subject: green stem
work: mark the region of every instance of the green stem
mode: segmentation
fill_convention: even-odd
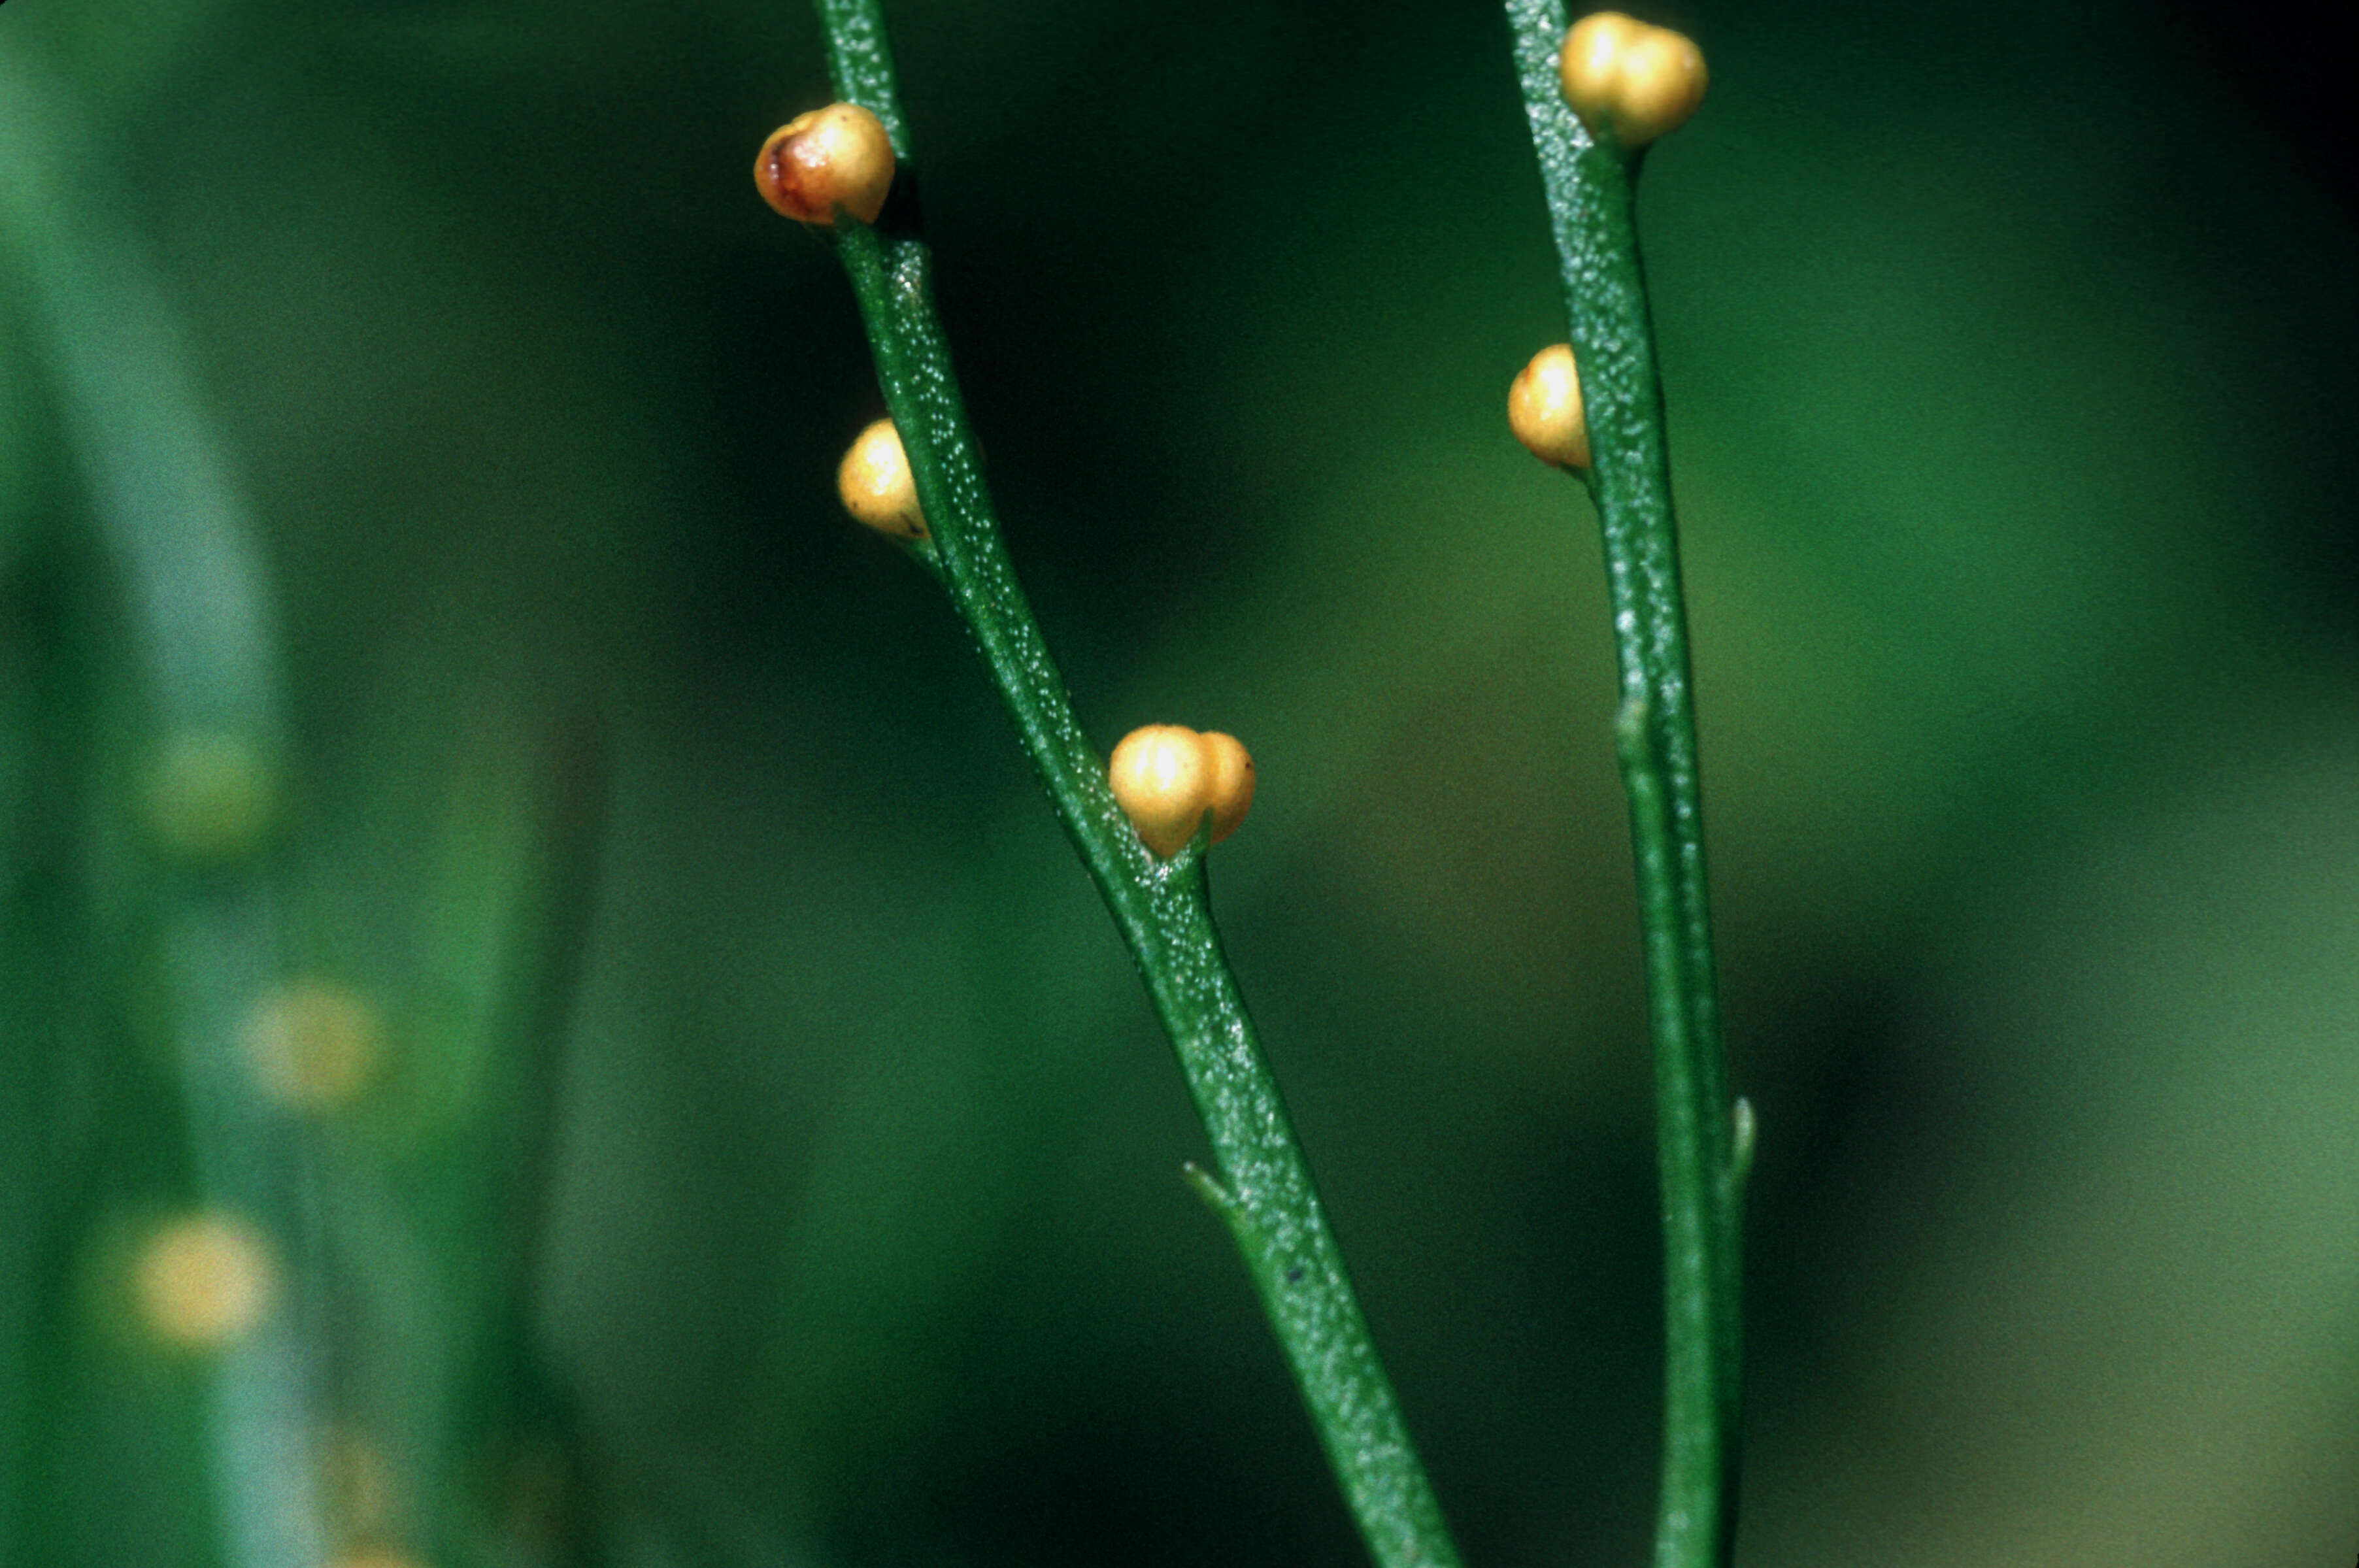
[[[179,740],[219,742],[267,789],[284,712],[277,640],[263,562],[245,501],[190,369],[171,307],[128,237],[109,226],[94,161],[82,144],[72,103],[37,67],[0,55],[0,242],[15,237],[30,321],[47,349],[60,408],[90,487],[91,507],[125,601],[121,619],[154,729],[150,761]],[[269,985],[275,963],[271,898],[255,844],[245,844],[217,865],[158,866],[159,954],[199,1184],[207,1199],[273,1233],[299,1277],[308,1239],[304,1157],[292,1128],[250,1094],[234,1042],[246,1011]],[[213,1362],[209,1423],[223,1560],[234,1568],[289,1568],[318,1561],[323,1549],[320,1502],[301,1454],[319,1366],[301,1314],[280,1311]]]
[[[1590,134],[1562,100],[1555,58],[1568,26],[1562,0],[1506,0],[1516,66],[1552,219],[1593,452],[1589,486],[1600,517],[1623,702],[1616,742],[1631,810],[1655,1057],[1666,1263],[1665,1470],[1655,1555],[1657,1568],[1711,1568],[1730,1561],[1734,1533],[1740,1410],[1741,1188],[1750,1143],[1750,1112],[1728,1105],[1717,1003],[1690,666],[1660,386],[1633,213],[1634,158]]]
[[[930,256],[908,218],[911,149],[876,0],[818,0],[838,93],[875,112],[891,134],[900,165],[896,198],[875,230],[842,216],[835,240],[866,326],[886,401],[904,442],[930,536],[916,551],[942,581],[972,632],[1066,832],[1112,912],[1177,1053],[1214,1153],[1218,1178],[1190,1172],[1233,1232],[1364,1541],[1383,1568],[1454,1568],[1460,1560],[1372,1342],[1336,1243],[1212,921],[1202,839],[1167,863],[1142,845],[1112,795],[1103,760],[1083,734],[1004,548],[929,288]]]

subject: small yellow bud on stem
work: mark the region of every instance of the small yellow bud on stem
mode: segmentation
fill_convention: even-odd
[[[325,1112],[354,1100],[379,1069],[384,1053],[382,1023],[375,1009],[358,995],[329,981],[307,978],[264,996],[249,1012],[240,1030],[240,1043],[260,1087],[271,1099],[293,1108]]]
[[[1591,450],[1575,359],[1570,345],[1560,343],[1539,351],[1515,378],[1508,396],[1508,419],[1515,437],[1542,461],[1568,469],[1586,471],[1591,465]]]
[[[1683,124],[1701,103],[1709,80],[1701,49],[1682,33],[1646,24],[1621,13],[1607,11],[1586,16],[1568,31],[1560,56],[1560,71],[1565,100],[1594,132],[1609,126],[1624,149],[1635,149]]]
[[[1232,833],[1249,810],[1255,789],[1255,768],[1245,747],[1232,736],[1217,732],[1200,733],[1179,725],[1147,725],[1133,731],[1116,746],[1110,762],[1109,779],[1114,796],[1147,846],[1159,856],[1169,859],[1191,842],[1208,812],[1212,815],[1211,841],[1217,843]]]
[[[162,1227],[148,1238],[136,1258],[135,1284],[138,1309],[147,1325],[160,1338],[187,1350],[216,1350],[251,1332],[270,1311],[277,1291],[277,1266],[268,1245],[253,1226],[227,1214],[209,1212],[187,1216]]]
[[[885,206],[897,168],[889,135],[873,112],[854,104],[839,103],[798,116],[771,135],[760,150],[755,167],[756,182],[766,201],[781,214],[807,223],[832,227],[839,208],[871,224]]]
[[[864,526],[900,539],[915,540],[927,537],[928,529],[918,501],[912,473],[896,428],[890,419],[878,419],[865,428],[847,451],[838,469],[839,497],[851,516]]]

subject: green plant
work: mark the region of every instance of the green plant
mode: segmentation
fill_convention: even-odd
[[[944,584],[974,637],[1058,815],[1114,916],[1180,1059],[1215,1153],[1215,1171],[1190,1174],[1236,1238],[1367,1545],[1386,1568],[1457,1561],[1212,923],[1203,853],[1232,826],[1200,789],[1136,780],[1137,734],[1116,751],[1114,789],[1085,735],[1006,553],[931,295],[931,257],[908,201],[897,210],[870,170],[914,160],[878,0],[818,0],[841,107],[803,116],[768,143],[756,172],[772,204],[828,232],[853,289],[922,519],[891,530]],[[1739,1199],[1752,1137],[1749,1112],[1728,1105],[1723,1084],[1688,659],[1659,391],[1629,193],[1637,147],[1686,118],[1703,91],[1701,59],[1685,38],[1612,16],[1586,28],[1577,73],[1560,5],[1509,0],[1516,63],[1555,220],[1582,383],[1570,358],[1547,364],[1558,384],[1543,416],[1560,430],[1527,434],[1525,383],[1518,382],[1517,435],[1588,483],[1603,524],[1625,698],[1614,735],[1629,799],[1655,1051],[1667,1264],[1666,1458],[1656,1553],[1658,1568],[1703,1568],[1725,1561],[1733,1543],[1738,1401]],[[777,194],[779,147],[821,118],[870,113],[891,137],[893,158],[854,147],[842,174],[798,172],[809,188],[848,194],[784,203]],[[913,517],[906,500],[875,506],[847,478],[846,502],[864,522]],[[874,471],[872,426],[844,466]],[[1600,127],[1593,134],[1566,102],[1569,91]]]
[[[809,14],[747,3],[385,6],[274,0],[14,0],[0,8],[0,1563],[224,1568],[310,1510],[337,1568],[1257,1568],[1366,1561],[1228,1235],[1171,1169],[1204,1146],[1166,1040],[930,576],[837,514],[826,477],[877,397],[834,250],[747,198],[745,164],[771,125],[832,98]],[[1930,1554],[1950,1563],[2350,1562],[2354,1140],[2359,681],[2343,412],[2354,402],[2351,226],[2295,90],[2324,56],[2294,25],[1981,1],[1916,8],[1689,6],[1721,78],[1693,125],[1647,143],[1637,211],[1670,410],[1733,1082],[1758,1087],[1768,1137],[1745,1198],[1747,1568]],[[1568,329],[1500,8],[1249,1],[1181,8],[890,0],[940,301],[1012,552],[1093,742],[1165,715],[1249,739],[1265,789],[1212,865],[1216,914],[1433,1482],[1470,1562],[1599,1568],[1645,1560],[1656,1507],[1663,1303],[1644,962],[1617,756],[1611,602],[1587,504],[1499,428],[1508,376]],[[1645,830],[1674,833],[1667,774],[1633,723]],[[915,535],[915,488],[876,491],[875,522]],[[278,1290],[228,1290],[255,1252]]]
[[[1559,67],[1568,33],[1562,0],[1507,0],[1515,58],[1554,227],[1593,465],[1581,472],[1601,521],[1622,694],[1614,737],[1627,793],[1636,861],[1654,1051],[1666,1262],[1665,1459],[1656,1550],[1658,1568],[1699,1568],[1726,1561],[1733,1549],[1740,1421],[1741,1198],[1754,1136],[1750,1109],[1728,1102],[1719,1016],[1690,670],[1661,389],[1637,241],[1633,189],[1639,155],[1616,144],[1610,115],[1595,133],[1565,100],[1571,71]],[[1682,117],[1645,98],[1646,140]],[[1701,92],[1701,63],[1654,67]]]
[[[1370,1552],[1388,1568],[1453,1565],[1459,1559],[1353,1291],[1342,1258],[1212,920],[1204,852],[1212,833],[1211,813],[1192,842],[1169,860],[1142,844],[1081,725],[1003,546],[948,349],[931,303],[931,254],[905,211],[897,217],[888,197],[875,228],[841,212],[831,232],[865,322],[881,387],[912,472],[925,529],[905,546],[939,576],[968,626],[1067,833],[1104,898],[1173,1043],[1212,1147],[1214,1169],[1190,1175],[1237,1241]],[[821,0],[837,93],[887,126],[902,169],[915,162],[876,0]]]
[[[386,1043],[386,999],[308,971],[298,908],[309,887],[277,604],[251,500],[194,368],[168,290],[120,225],[78,103],[38,53],[0,55],[0,257],[87,499],[45,515],[41,545],[6,566],[60,601],[31,699],[22,724],[41,785],[9,872],[10,936],[90,977],[68,988],[16,953],[0,1090],[31,1126],[11,1140],[9,1228],[23,1252],[0,1260],[0,1282],[30,1299],[18,1365],[0,1367],[0,1563],[89,1561],[97,1540],[87,1499],[137,1493],[105,1555],[172,1550],[221,1568],[313,1568],[320,1563],[488,1562],[506,1523],[477,1496],[550,1489],[569,1437],[535,1337],[537,1269],[560,1033],[576,977],[603,792],[595,723],[484,714],[443,785],[443,854],[432,859],[397,1051]],[[371,1478],[340,1488],[334,1473],[358,1454]],[[379,1383],[375,1360],[391,1340],[398,1372]],[[505,1495],[501,1508],[560,1510]]]

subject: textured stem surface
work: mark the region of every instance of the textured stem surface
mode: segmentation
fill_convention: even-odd
[[[875,0],[819,0],[837,93],[875,113],[891,134],[903,173],[876,229],[842,218],[835,243],[863,314],[886,403],[907,451],[930,536],[913,551],[942,580],[973,636],[1063,826],[1108,905],[1176,1051],[1213,1150],[1216,1174],[1190,1173],[1234,1236],[1364,1541],[1384,1568],[1452,1568],[1460,1561],[1360,1311],[1339,1251],[1211,919],[1201,839],[1167,863],[1142,845],[1113,796],[1102,758],[1086,739],[1005,551],[930,291],[930,259],[906,200],[912,148],[897,101],[890,54]]]
[[[1740,1410],[1740,1204],[1745,1149],[1726,1093],[1712,940],[1690,676],[1661,392],[1633,213],[1634,159],[1592,136],[1563,101],[1555,63],[1568,24],[1561,0],[1506,0],[1514,53],[1554,229],[1593,459],[1588,480],[1601,524],[1622,698],[1615,742],[1630,804],[1655,1058],[1665,1248],[1666,1367],[1665,1473],[1656,1545],[1657,1568],[1711,1568],[1729,1561],[1734,1532]]]

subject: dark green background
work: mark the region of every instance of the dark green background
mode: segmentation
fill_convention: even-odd
[[[577,1544],[625,1564],[1351,1564],[1359,1552],[1227,1241],[1177,1175],[1201,1138],[1127,964],[934,584],[835,510],[834,458],[880,405],[846,289],[825,249],[759,203],[747,169],[770,127],[828,96],[815,23],[795,5],[15,0],[0,44],[90,162],[65,197],[155,267],[270,571],[288,726],[276,962],[358,987],[412,1060],[376,1096],[437,1096],[438,962],[469,876],[589,944],[566,1022],[538,1304],[588,1501]],[[2359,246],[2316,97],[2349,61],[2256,14],[2125,5],[1729,4],[1678,12],[1712,61],[1711,101],[1650,156],[1641,195],[1685,534],[1734,1082],[1761,1113],[1750,1251],[1747,1564],[2339,1564],[2359,1545],[2359,739],[2352,443]],[[890,5],[949,323],[1020,569],[1100,745],[1155,720],[1234,731],[1259,764],[1255,816],[1213,858],[1223,928],[1440,1492],[1477,1568],[1641,1562],[1653,1503],[1658,1329],[1647,1077],[1603,591],[1587,503],[1506,434],[1506,384],[1563,319],[1501,16],[1489,5],[921,4]],[[94,1112],[56,1085],[137,1072],[139,937],[16,894],[11,966],[76,979],[3,1019],[11,1181],[52,1266],[0,1261],[17,1388],[73,1345],[92,1443],[25,1439],[0,1563],[206,1563],[201,1527],[107,1446],[198,1442],[139,1413],[158,1393],[56,1304],[144,1178],[43,1188],[44,1173],[173,1134],[160,1097]],[[59,769],[60,735],[136,733],[116,659],[74,641],[114,594],[34,318],[0,269],[0,609],[8,660],[72,700],[9,699],[10,842],[72,866],[120,768]],[[552,733],[604,757],[592,892],[530,907],[546,868],[476,858],[467,779],[532,772]],[[411,1196],[371,1221],[451,1258],[503,1244]],[[440,1472],[411,1481],[420,1521],[478,1508]],[[378,1103],[341,1138],[362,1171],[403,1106]],[[400,1399],[397,1369],[348,1419]]]

